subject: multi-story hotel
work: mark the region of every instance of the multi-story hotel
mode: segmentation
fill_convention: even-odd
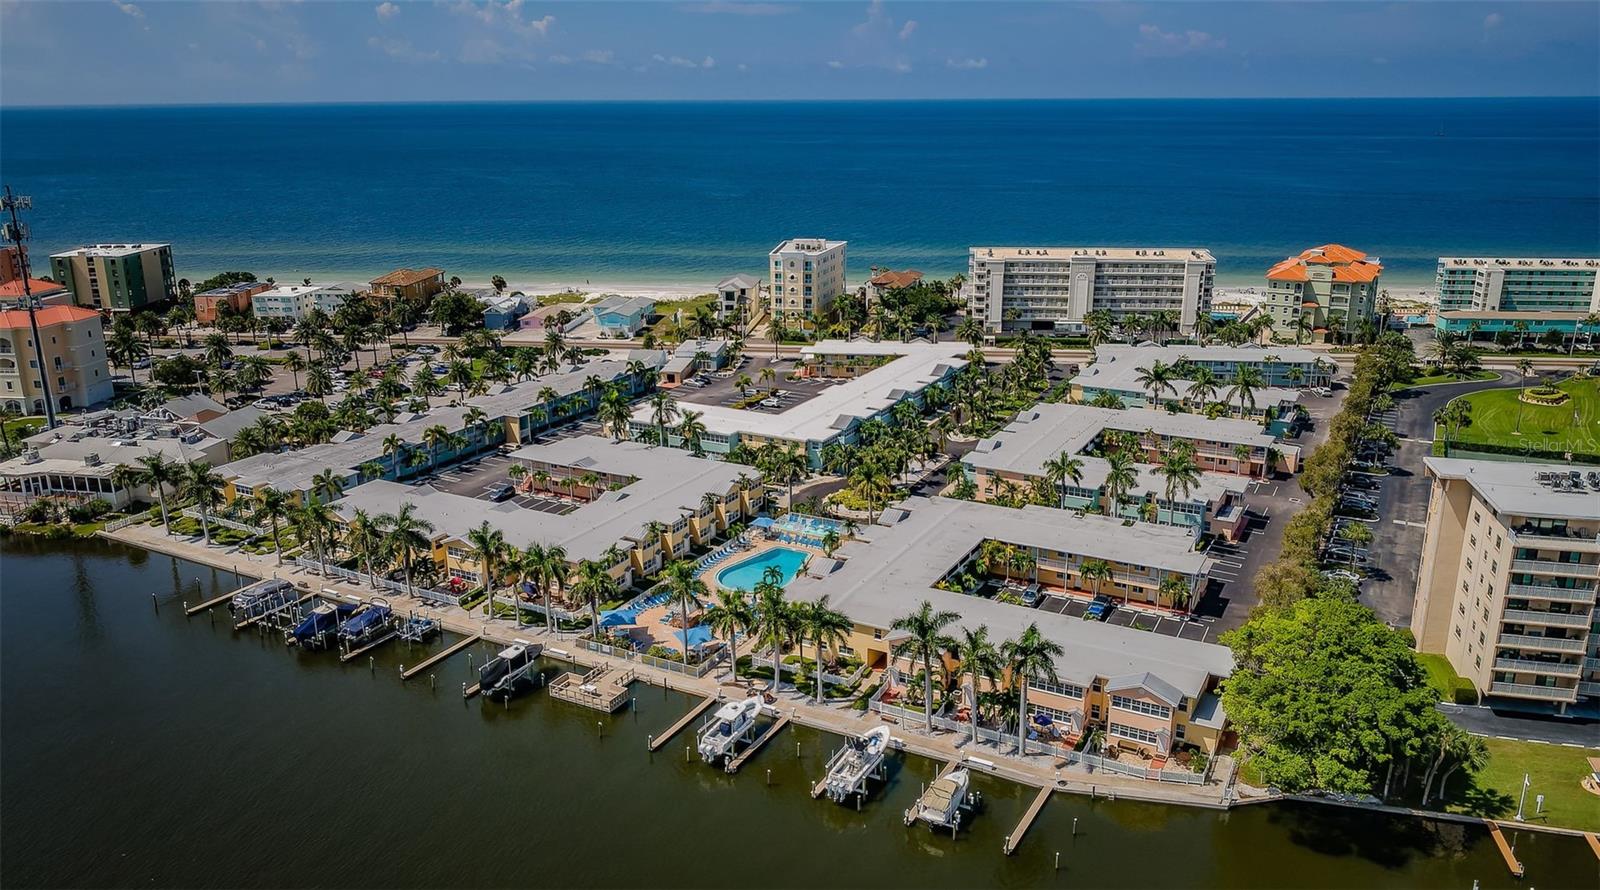
[[[784,241],[770,251],[768,267],[770,272],[769,300],[772,313],[792,318],[824,312],[836,297],[846,292],[845,273],[847,242],[815,238],[797,238]]]
[[[177,287],[170,244],[102,244],[82,247],[50,256],[53,277],[72,291],[77,305],[108,312],[129,312],[159,305],[177,297]]]
[[[1097,310],[1109,311],[1113,316],[1146,315],[1159,310],[1177,312],[1181,328],[1191,328],[1199,314],[1209,310],[1213,292],[1215,260],[1209,251],[1197,248],[973,247],[969,253],[969,270],[964,290],[970,316],[980,321],[989,334],[1023,331],[1082,332],[1086,315]]]
[[[35,312],[44,356],[44,374],[48,375],[50,392],[56,408],[62,410],[84,407],[109,400],[114,392],[107,360],[100,316],[93,310],[76,306],[48,306]],[[0,310],[0,405],[27,414],[44,414],[44,379],[41,375],[28,313],[22,309]]]
[[[1327,331],[1330,318],[1337,316],[1347,332],[1376,315],[1382,266],[1378,258],[1338,244],[1329,244],[1308,249],[1273,266],[1267,273],[1267,294],[1262,306],[1279,331],[1294,331],[1302,316],[1308,317],[1311,331]]]
[[[1268,465],[1292,471],[1298,464],[1299,448],[1278,442],[1252,422],[1144,409],[1117,410],[1078,405],[1044,403],[1025,410],[995,436],[981,441],[961,461],[981,500],[1003,496],[1015,487],[1024,491],[1043,483],[1065,507],[1174,526],[1194,534],[1209,533],[1235,540],[1247,524],[1245,496],[1250,477],[1264,474]],[[1109,430],[1137,437],[1141,464],[1135,484],[1114,504],[1106,485],[1110,464],[1095,454],[1103,448]],[[1187,492],[1175,490],[1169,501],[1166,481],[1155,465],[1180,441],[1193,448],[1200,481]],[[1059,490],[1050,482],[1045,464],[1063,453],[1081,461],[1081,478],[1062,480]]]
[[[297,322],[304,318],[311,310],[318,309],[329,316],[362,291],[360,285],[352,283],[337,283],[326,285],[281,285],[253,294],[251,298],[252,309],[257,318],[285,318]]]
[[[522,506],[514,501],[496,503],[430,488],[377,480],[355,487],[333,505],[347,519],[359,508],[373,515],[395,512],[404,504],[415,505],[416,515],[432,524],[430,554],[444,574],[473,583],[481,582],[482,565],[474,559],[466,534],[486,521],[502,532],[510,545],[523,549],[533,544],[560,545],[573,565],[585,560],[601,561],[625,587],[637,576],[656,574],[664,564],[724,535],[731,524],[754,518],[762,507],[759,472],[745,466],[689,456],[686,452],[590,436],[583,436],[521,448],[510,459],[527,470],[522,486],[529,495],[559,493],[565,501],[580,501],[576,508],[555,512]]]
[[[196,322],[203,325],[212,325],[216,323],[223,306],[227,306],[236,312],[243,313],[245,309],[252,306],[252,298],[256,295],[272,289],[273,285],[264,281],[250,281],[207,290],[194,295],[194,310]]]
[[[969,579],[1008,572],[1013,579],[1082,597],[1096,590],[1114,599],[1168,605],[1176,589],[1197,597],[1205,587],[1209,561],[1182,530],[1037,507],[1015,509],[943,498],[917,497],[887,509],[876,524],[863,527],[829,559],[815,558],[785,591],[791,600],[806,602],[824,597],[853,621],[853,628],[838,654],[859,656],[871,667],[895,666],[909,677],[921,667],[891,655],[899,633],[892,624],[927,601],[936,609],[956,612],[960,629],[986,625],[992,639],[1016,638],[1031,623],[1065,650],[1054,662],[1059,681],[1029,680],[1029,712],[1047,714],[1075,735],[1095,726],[1107,732],[1109,743],[1162,761],[1177,745],[1191,744],[1213,754],[1225,730],[1225,715],[1218,704],[1217,684],[1233,670],[1232,656],[1227,647],[1079,618],[962,592]],[[981,564],[989,541],[1028,557],[1028,570]],[[1112,577],[1100,583],[1084,575],[1085,563],[1104,560]]]
[[[1571,706],[1600,699],[1600,620],[1596,614],[1596,589],[1600,573],[1600,472],[1557,464],[1535,464],[1428,457],[1423,460],[1432,485],[1422,558],[1411,623],[1420,651],[1444,654],[1460,676],[1471,681],[1483,696],[1520,709],[1566,712]]]
[[[1470,332],[1491,336],[1505,329],[1538,337],[1551,329],[1570,337],[1575,333],[1600,333],[1600,325],[1583,325],[1588,317],[1600,312],[1600,260],[1589,258],[1440,258],[1436,276],[1438,303],[1437,330],[1463,334]]]

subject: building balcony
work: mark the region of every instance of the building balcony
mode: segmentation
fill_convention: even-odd
[[[1600,682],[1587,681],[1579,682],[1578,691],[1580,695],[1588,697],[1600,697]]]
[[[1501,620],[1507,622],[1576,628],[1586,628],[1590,622],[1590,616],[1586,613],[1578,614],[1516,609],[1507,609],[1502,613]]]
[[[1574,678],[1578,678],[1582,673],[1582,666],[1577,663],[1544,661],[1501,657],[1494,660],[1494,668],[1499,670]]]
[[[1576,589],[1555,587],[1542,585],[1523,585],[1513,584],[1508,586],[1508,596],[1515,597],[1590,604],[1595,602],[1595,589]]]
[[[1515,531],[1516,542],[1524,546],[1555,550],[1564,550],[1586,552],[1600,552],[1600,539],[1593,533],[1575,529],[1561,535],[1553,530]]]
[[[1496,645],[1501,647],[1572,653],[1582,653],[1585,649],[1585,639],[1558,638],[1524,634],[1501,633],[1497,638]]]
[[[1576,700],[1577,687],[1554,687],[1525,684],[1495,682],[1490,685],[1489,694],[1502,696],[1533,699],[1546,701],[1569,702]]]
[[[1584,563],[1567,563],[1554,561],[1517,559],[1512,561],[1512,570],[1516,572],[1590,578],[1600,577],[1600,564]]]

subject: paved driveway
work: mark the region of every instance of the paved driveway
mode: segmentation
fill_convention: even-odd
[[[1600,724],[1593,720],[1518,713],[1498,713],[1488,707],[1439,704],[1439,710],[1445,713],[1453,723],[1472,733],[1502,738],[1531,740],[1576,747],[1594,747],[1600,744]]]

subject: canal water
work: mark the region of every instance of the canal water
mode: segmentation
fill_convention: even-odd
[[[651,756],[644,743],[688,709],[687,697],[637,685],[634,709],[608,717],[552,700],[542,691],[506,705],[460,699],[468,665],[464,652],[439,666],[433,686],[426,677],[401,685],[397,669],[432,652],[393,643],[368,663],[341,664],[329,653],[299,653],[254,632],[233,633],[224,619],[185,618],[180,607],[233,589],[233,574],[110,543],[7,539],[0,548],[0,881],[10,886],[154,886],[1083,887],[1389,887],[1488,888],[1515,885],[1484,830],[1304,805],[1253,805],[1229,813],[1056,795],[1013,858],[1000,855],[1002,840],[1030,801],[1025,789],[978,776],[986,804],[956,840],[901,821],[936,764],[913,756],[893,762],[891,781],[860,810],[810,799],[807,792],[838,738],[806,729],[786,730],[734,778],[684,757],[684,737]],[[1596,887],[1596,860],[1580,839],[1519,832],[1510,836],[1527,867],[1526,887]]]

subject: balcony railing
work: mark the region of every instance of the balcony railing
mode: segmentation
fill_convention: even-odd
[[[1555,638],[1533,635],[1501,633],[1496,640],[1497,645],[1505,647],[1576,653],[1583,653],[1586,642],[1582,639]]]
[[[1577,589],[1563,588],[1541,585],[1521,585],[1513,584],[1508,587],[1508,595],[1514,597],[1531,598],[1547,600],[1594,604],[1596,591],[1592,589]]]
[[[1595,697],[1600,697],[1600,682],[1585,681],[1579,683],[1578,690],[1581,695]]]
[[[1586,628],[1590,622],[1590,616],[1586,614],[1574,614],[1531,610],[1507,609],[1502,614],[1502,621],[1529,624],[1536,624],[1574,628]]]
[[[1554,687],[1524,684],[1493,682],[1489,690],[1489,694],[1554,701],[1570,702],[1575,700],[1577,691],[1576,687]]]
[[[1576,678],[1582,675],[1582,666],[1576,663],[1543,661],[1511,658],[1495,658],[1494,665],[1495,669],[1524,673],[1543,674],[1555,676]]]
[[[1512,571],[1542,574],[1554,574],[1589,578],[1600,577],[1600,564],[1582,563],[1569,563],[1540,560],[1519,560],[1512,560]]]

